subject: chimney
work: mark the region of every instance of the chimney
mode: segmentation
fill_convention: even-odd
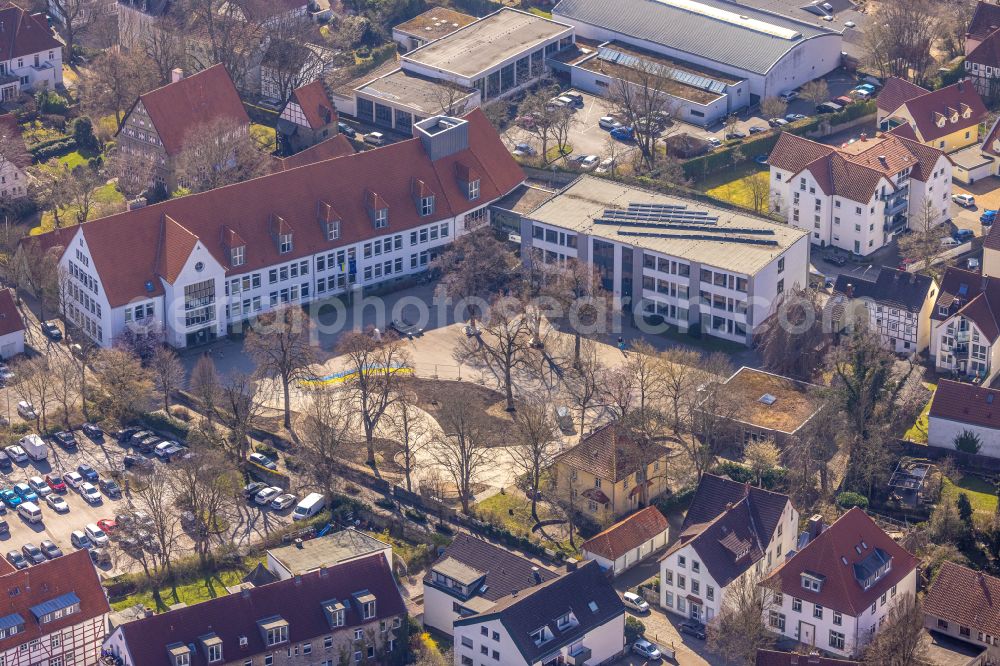
[[[250,589],[246,587],[241,590],[241,595],[243,599],[250,599]]]
[[[532,574],[535,585],[540,584],[542,581],[540,574],[539,568],[535,565],[532,569]]]
[[[811,541],[820,535],[824,529],[823,520],[822,516],[819,514],[814,514],[809,519],[807,525],[807,532]]]
[[[867,134],[866,132],[862,132],[860,135],[860,141],[862,142],[866,142],[867,138]]]
[[[294,541],[296,548],[301,549],[303,548],[303,542],[302,538],[296,538]]]
[[[324,578],[328,577],[328,570],[325,566],[321,566],[319,570],[320,578]]]
[[[301,575],[296,575],[294,578],[294,584],[297,586],[301,586],[302,582],[302,578]]]
[[[846,286],[846,295],[849,297],[853,297],[854,289],[853,284],[849,282]]]
[[[171,83],[175,83],[178,82],[184,78],[184,72],[182,68],[174,68],[171,72]]]
[[[576,571],[578,567],[578,563],[575,559],[571,559],[566,562],[566,571],[571,572]]]
[[[957,88],[961,93],[964,89],[964,82],[963,80],[959,80],[957,84]]]

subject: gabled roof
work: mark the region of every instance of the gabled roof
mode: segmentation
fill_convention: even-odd
[[[343,134],[339,133],[293,155],[282,158],[274,158],[272,165],[272,171],[283,171],[326,160],[353,154],[356,152],[350,141]]]
[[[111,611],[98,575],[87,552],[82,550],[73,552],[25,570],[15,570],[6,562],[0,573],[0,590],[5,592],[0,599],[0,626],[8,627],[16,623],[17,615],[24,623],[20,632],[0,640],[0,651],[7,651],[51,633],[103,615]],[[80,611],[42,625],[32,609],[40,610],[55,606],[65,607],[65,602],[74,600],[70,595],[75,595],[75,600],[80,606]]]
[[[484,540],[465,533],[459,533],[438,560],[429,567],[424,579],[425,584],[431,584],[434,566],[449,559],[483,574],[484,578],[483,583],[476,596],[491,601],[498,601],[517,591],[532,587],[535,583],[534,573],[536,569],[542,580],[547,581],[556,578],[557,574],[514,553]]]
[[[973,384],[942,379],[935,390],[930,409],[929,416],[988,428],[1000,428],[1000,390],[988,388]]]
[[[224,662],[238,661],[242,655],[254,655],[267,651],[258,622],[278,616],[288,623],[289,645],[320,636],[349,630],[372,621],[404,615],[406,610],[389,565],[382,554],[373,555],[301,576],[252,588],[179,609],[124,624],[120,627],[134,664],[167,664],[167,646],[177,643],[196,645],[191,657],[191,666],[204,666],[208,660],[198,640],[212,633],[221,640]],[[373,620],[364,621],[352,595],[364,590],[375,596],[376,614]],[[343,627],[332,628],[322,607],[328,601],[338,601],[346,604]],[[248,645],[240,647],[240,637],[245,637]]]
[[[923,609],[925,613],[990,635],[1000,635],[1000,579],[945,560],[941,566],[933,584],[925,595],[923,601]]]
[[[2,158],[21,168],[25,168],[31,165],[32,161],[31,154],[27,151],[16,116],[12,113],[0,115],[0,148],[7,148],[13,151],[18,151],[13,154],[4,154]]]
[[[44,14],[30,14],[19,6],[11,2],[4,3],[0,11],[0,60],[8,60],[50,50],[61,49],[62,45],[53,35]]]
[[[488,611],[456,620],[455,627],[473,624],[492,619],[498,618],[526,662],[531,664],[567,645],[580,639],[589,632],[624,614],[624,606],[618,594],[595,561],[585,561],[574,571],[504,598]],[[554,637],[540,645],[536,645],[530,634],[543,627],[547,627]],[[572,613],[578,623],[561,630],[556,621],[568,612]]]
[[[882,594],[898,583],[917,567],[917,559],[892,540],[862,509],[855,506],[808,543],[804,548],[782,563],[767,579],[785,594],[856,617],[867,610]],[[856,569],[867,570],[867,563],[879,550],[891,559],[891,567],[866,590],[856,577]],[[819,593],[803,587],[801,577],[803,573],[824,578]]]
[[[966,56],[966,62],[976,63],[985,66],[1000,67],[1000,28],[992,32]]]
[[[996,156],[1000,156],[1000,116],[993,123],[986,134],[981,144],[981,149],[986,153]]]
[[[432,161],[418,137],[372,150],[266,175],[255,179],[95,220],[79,226],[67,227],[24,240],[48,247],[67,247],[78,232],[83,234],[111,308],[123,305],[136,297],[151,297],[163,294],[159,241],[164,215],[195,235],[222,266],[229,266],[228,248],[222,244],[222,229],[227,226],[246,241],[246,263],[235,271],[242,274],[389,233],[393,233],[461,215],[511,191],[525,179],[522,171],[479,108],[468,114],[468,148]],[[416,177],[432,184],[437,195],[433,215],[421,217],[410,194],[411,179]],[[318,202],[330,202],[343,217],[340,239],[330,241],[316,220]],[[374,184],[390,210],[388,229],[375,230],[372,224],[364,193]],[[481,197],[470,202],[455,177],[455,164],[464,162],[481,174]],[[270,233],[270,217],[281,216],[294,230],[293,252],[281,255]]]
[[[0,336],[26,330],[23,318],[17,307],[14,293],[11,288],[0,289]]]
[[[937,299],[931,315],[934,320],[942,321],[953,315],[959,307],[967,303],[981,293],[990,279],[977,272],[968,271],[957,267],[948,267],[942,279]],[[948,313],[943,315],[939,313],[941,307],[948,308]]]
[[[768,540],[775,530],[786,505],[790,500],[787,495],[770,491],[747,484],[737,482],[726,477],[705,473],[701,478],[682,525],[685,530],[693,525],[707,523],[726,511],[727,505],[734,504],[746,496],[750,497],[755,519],[762,531],[767,533]]]
[[[876,98],[877,107],[880,111],[893,112],[906,102],[929,92],[928,90],[904,79],[896,77],[889,77]]]
[[[921,310],[934,283],[933,278],[920,274],[900,270],[889,267],[883,267],[874,280],[847,274],[838,275],[834,288],[835,293],[847,294],[850,289],[854,298],[865,298],[881,304],[915,313]]]
[[[955,132],[975,127],[987,117],[987,111],[979,94],[971,83],[960,81],[949,86],[906,99],[895,108],[891,108],[889,99],[883,102],[885,88],[878,97],[879,108],[886,111],[891,115],[897,114],[900,108],[905,107],[912,118],[918,135],[923,142],[932,141]]]
[[[860,666],[861,662],[850,660],[845,660],[825,657],[814,654],[806,655],[770,650],[758,649],[756,659],[755,666]]]
[[[157,272],[170,283],[174,282],[183,269],[187,261],[197,244],[198,238],[192,233],[174,220],[168,215],[164,215],[161,228],[160,247],[160,266]]]
[[[975,39],[984,39],[990,34],[1000,27],[1000,6],[992,2],[987,2],[980,0],[977,4],[972,17],[967,31],[966,36]]]
[[[656,507],[648,506],[613,525],[585,542],[581,546],[581,550],[592,553],[613,561],[620,557],[629,551],[640,546],[658,535],[667,531],[669,527],[668,521]]]
[[[554,462],[565,464],[574,469],[585,471],[599,478],[616,483],[652,462],[668,454],[668,448],[656,443],[640,444],[635,434],[618,422],[612,422],[601,427],[586,436],[579,444],[559,455]]]
[[[768,158],[767,163],[777,168],[795,173],[800,172],[810,164],[820,158],[825,157],[835,152],[834,147],[819,143],[791,133],[782,131]]]
[[[319,129],[329,124],[337,122],[337,114],[335,106],[329,99],[322,80],[319,79],[292,91],[291,101],[296,102],[300,107],[311,129]]]
[[[240,124],[249,125],[250,121],[237,91],[225,67],[221,63],[141,95],[139,99],[147,113],[167,154],[173,156],[180,152],[187,133],[197,126],[221,118],[228,119]]]

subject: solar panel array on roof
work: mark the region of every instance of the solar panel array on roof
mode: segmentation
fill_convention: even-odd
[[[661,76],[697,88],[720,94],[725,92],[727,84],[708,77],[676,68],[670,67],[636,55],[624,53],[618,50],[608,47],[599,47],[598,59],[631,68],[655,72]]]
[[[617,233],[623,236],[669,238],[692,240],[705,240],[762,245],[778,245],[777,241],[762,236],[774,236],[773,229],[744,227],[718,226],[719,218],[708,211],[690,209],[685,205],[642,203],[630,203],[627,209],[606,209],[601,217],[594,219],[595,224],[649,229],[645,231],[628,231],[619,229]]]

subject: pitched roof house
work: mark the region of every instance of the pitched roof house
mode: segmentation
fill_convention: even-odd
[[[669,448],[657,442],[649,442],[622,424],[614,422],[600,427],[584,437],[580,443],[557,456],[552,465],[555,471],[555,489],[565,497],[576,500],[578,509],[585,512],[601,525],[607,525],[667,490],[665,474]]]
[[[282,141],[286,142],[290,149],[297,152],[337,134],[337,128],[339,117],[335,106],[329,97],[322,80],[316,80],[311,83],[295,89],[281,112],[277,125],[277,131]]]
[[[561,576],[506,595],[489,610],[457,620],[454,625],[456,663],[467,664],[489,653],[494,662],[512,666],[551,663],[554,658],[565,664],[568,659],[574,663],[607,663],[623,652],[625,610],[620,598],[596,562],[586,561]]]
[[[977,4],[965,35],[965,51],[966,55],[970,54],[986,37],[1000,28],[1000,6],[995,3],[980,0]]]
[[[105,641],[104,648],[119,658],[124,666],[144,666],[155,664],[170,666],[203,666],[210,663],[242,663],[248,659],[263,664],[264,654],[293,649],[298,654],[311,654],[316,661],[326,654],[335,662],[345,650],[353,661],[383,659],[402,645],[400,628],[406,617],[406,609],[390,567],[383,555],[379,553],[293,578],[264,585],[121,625]]]
[[[971,383],[941,379],[935,391],[928,416],[928,444],[954,451],[956,439],[965,432],[971,432],[979,437],[981,455],[1000,458],[1000,391]]]
[[[931,313],[932,333],[930,352],[938,372],[954,372],[971,377],[981,377],[987,384],[1000,369],[1000,278],[948,266],[943,277],[937,299]]]
[[[424,578],[424,625],[452,636],[454,622],[461,617],[489,611],[495,604],[512,593],[555,578],[555,573],[510,551],[468,534],[460,533],[437,560],[432,564]]]
[[[931,331],[931,313],[939,290],[932,277],[884,266],[874,279],[844,274],[838,275],[834,288],[834,296],[828,302],[828,307],[833,307],[833,315],[838,329],[851,327],[860,322],[878,332],[887,348],[896,353],[907,354],[920,353],[930,345]]]
[[[99,577],[87,551],[79,550],[24,570],[15,570],[5,559],[0,566],[0,588],[8,592],[0,604],[0,659],[7,664],[69,662],[75,655],[75,663],[98,663],[110,607]]]
[[[7,359],[24,352],[25,325],[24,320],[17,306],[15,292],[10,288],[0,289],[0,358]]]
[[[13,113],[0,115],[0,150],[4,154],[0,161],[0,200],[17,199],[23,198],[28,195],[29,177],[25,168],[31,165],[32,159],[31,155],[26,149],[18,122]]]
[[[1000,579],[952,562],[945,561],[941,566],[932,585],[925,595],[923,601],[926,628],[974,645],[979,648],[985,647],[989,661],[1000,660]]]
[[[728,478],[705,473],[701,478],[682,525],[679,538],[660,560],[660,604],[666,611],[708,623],[718,614],[729,586],[740,583],[746,577],[760,577],[782,562],[795,545],[798,514],[788,496],[734,481]]]
[[[917,560],[888,536],[862,509],[854,507],[829,526],[811,537],[803,548],[789,558],[770,575],[765,584],[774,590],[774,609],[769,611],[768,623],[773,631],[829,653],[849,657],[856,656],[882,625],[893,605],[905,597],[915,598]]]
[[[0,7],[0,24],[4,29],[0,31],[0,102],[11,102],[23,91],[52,90],[63,83],[62,60],[62,43],[56,39],[44,13],[32,14],[13,2],[1,2]],[[49,8],[54,7],[50,1]]]
[[[909,125],[919,142],[949,153],[977,143],[979,139],[978,126],[986,117],[988,111],[974,85],[961,81],[934,91],[923,90],[919,95],[913,88],[920,88],[891,77],[886,84],[877,101],[877,121],[880,129],[888,130],[903,124]]]
[[[650,506],[638,511],[584,542],[581,546],[581,551],[585,559],[597,561],[604,570],[609,570],[616,576],[651,555],[657,550],[666,546],[668,540],[669,522],[655,506]]]

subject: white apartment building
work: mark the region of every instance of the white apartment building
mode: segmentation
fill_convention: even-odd
[[[127,327],[162,330],[169,345],[183,347],[208,342],[241,327],[250,317],[286,304],[301,304],[345,293],[361,295],[362,289],[426,270],[433,256],[457,235],[488,220],[487,206],[520,184],[524,175],[479,110],[462,119],[434,117],[417,126],[419,137],[382,148],[277,173],[235,185],[177,199],[34,237],[31,241],[63,249],[60,262],[70,276],[65,308],[68,319],[100,345],[109,346]]]
[[[810,234],[811,243],[818,246],[839,248],[855,255],[866,256],[886,245],[907,228],[922,227],[926,218],[933,227],[949,218],[952,165],[943,152],[912,140],[890,134],[881,134],[873,138],[862,136],[860,140],[837,148],[819,143],[785,132],[780,137],[769,157],[771,209],[787,216],[789,224]]]
[[[604,289],[614,295],[617,306],[652,320],[659,320],[685,331],[697,326],[703,334],[749,345],[756,329],[772,312],[777,296],[786,289],[807,284],[809,244],[806,233],[746,214],[585,175],[521,218],[522,260],[556,262],[572,258],[592,263],[602,275]]]
[[[0,30],[0,102],[12,101],[23,91],[51,90],[63,83],[62,68],[62,43],[55,38],[44,14],[30,14],[16,4],[10,3],[0,9],[0,26],[6,26],[5,30]]]
[[[808,649],[817,649],[839,657],[855,657],[885,623],[894,604],[906,597],[915,600],[917,560],[888,536],[859,508],[853,508],[824,530],[819,516],[810,521],[809,540],[801,550],[790,557],[765,582],[774,590],[771,607],[766,612],[768,626],[776,633],[796,640]]]
[[[704,473],[681,528],[681,537],[660,560],[660,605],[668,612],[708,624],[724,606],[726,592],[737,585],[760,581],[795,548],[799,515],[786,495],[775,493],[710,474]]]
[[[942,284],[931,314],[932,331],[930,352],[938,372],[953,372],[969,378],[979,378],[987,385],[1000,369],[1000,321],[995,313],[1000,311],[1000,278],[965,270],[955,267],[948,267],[942,279]]]

